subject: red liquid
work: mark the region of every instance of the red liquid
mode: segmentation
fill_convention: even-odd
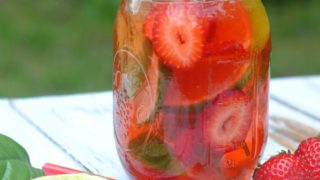
[[[124,0],[118,12],[115,27],[114,54],[114,119],[115,133],[118,151],[123,164],[130,175],[138,179],[250,179],[262,153],[267,135],[267,126],[269,71],[270,39],[269,34],[265,37],[259,35],[260,30],[253,26],[256,19],[251,16],[253,11],[240,1],[180,2],[155,3],[147,2],[142,3],[137,11],[132,11]]]

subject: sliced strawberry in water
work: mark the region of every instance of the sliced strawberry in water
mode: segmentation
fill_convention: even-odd
[[[220,2],[216,3],[208,3],[207,6],[203,6],[204,9],[202,14],[197,17],[201,16],[203,26],[205,30],[205,44],[204,57],[200,60],[196,62],[190,67],[186,69],[173,69],[173,75],[167,91],[167,96],[165,99],[164,104],[168,106],[187,106],[193,104],[201,103],[212,99],[218,94],[235,85],[241,78],[246,71],[250,62],[250,46],[252,34],[248,15],[240,2]]]
[[[213,17],[210,13],[208,14],[201,14],[201,16],[203,20],[203,24],[205,31],[205,43],[209,43],[214,40],[214,38],[216,31],[216,22],[215,17]],[[207,48],[205,44],[205,53]]]
[[[170,113],[163,113],[162,120],[163,136],[164,140],[168,145],[170,152],[170,154],[178,160],[184,168],[189,168],[193,166],[198,163],[205,164],[207,157],[205,152],[207,149],[202,137],[201,121],[199,119],[199,114],[198,116],[191,114],[182,114],[174,113],[168,112]]]
[[[186,68],[191,66],[202,58],[204,49],[204,35],[205,31],[203,21],[193,13],[196,9],[197,6],[192,5],[183,3],[170,3],[165,9],[164,11],[154,18],[154,22],[152,40],[153,47],[156,54],[157,54],[164,64],[174,69]]]
[[[202,119],[204,126],[205,139],[209,142],[211,147],[216,151],[221,151],[226,152],[234,150],[242,147],[249,130],[252,120],[252,104],[249,97],[246,94],[239,90],[228,90],[217,96],[217,98],[203,111]]]
[[[165,4],[156,4],[158,5],[154,5],[154,6],[151,10],[149,15],[147,17],[143,25],[143,31],[146,37],[150,40],[154,39],[153,38],[153,31],[155,19],[159,17],[157,16],[162,16],[162,14],[166,9],[167,5]]]
[[[248,49],[245,49],[243,45],[238,41],[226,41],[220,44],[210,43],[211,44],[207,45],[207,48],[211,50],[210,52],[207,52],[208,57],[207,60],[212,61],[216,61],[220,63],[232,62],[236,64],[236,63],[247,62],[249,59],[250,54],[249,53]]]
[[[245,60],[249,59],[251,39],[252,39],[252,33],[249,16],[240,2],[222,2],[214,4],[208,4],[204,15],[208,20],[205,22],[211,22],[211,27],[215,28],[214,32],[211,30],[207,37],[207,41],[205,48],[205,56],[210,58],[206,59],[212,61],[217,61],[221,62],[230,61],[236,62]],[[210,21],[207,21],[211,19],[215,19]]]
[[[212,11],[208,10],[205,12],[212,12],[206,15],[210,18],[214,17],[215,21],[214,20],[215,26],[214,37],[210,36],[211,40],[206,49],[207,54],[216,50],[208,47],[213,47],[223,44],[227,42],[238,42],[244,49],[248,50],[250,47],[252,39],[252,30],[248,13],[247,12],[241,3],[242,2],[236,1],[238,2],[222,2],[218,3],[213,6],[208,6],[207,9],[212,9]]]
[[[179,135],[176,138],[173,145],[172,146],[174,152],[172,153],[186,166],[187,164],[187,166],[193,163],[194,163],[195,160],[193,156],[192,149],[193,148],[195,148],[192,142],[194,142],[194,138],[193,131],[191,130],[183,130],[185,131],[180,131]]]
[[[153,12],[155,13],[152,13],[147,17],[145,22],[143,26],[143,31],[146,37],[150,40],[152,40],[153,35],[152,34],[153,31],[152,31],[154,24],[154,18],[156,17],[157,13]]]

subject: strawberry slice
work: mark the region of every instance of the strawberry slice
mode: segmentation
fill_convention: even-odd
[[[220,63],[232,62],[235,63],[247,62],[249,59],[250,55],[248,49],[245,49],[243,45],[238,41],[233,40],[231,41],[226,41],[222,43],[219,44],[211,43],[206,46],[206,49],[208,49],[212,51],[207,51],[206,54],[208,56],[207,60],[212,61],[216,61]]]
[[[237,1],[238,2],[222,2],[218,4],[214,4],[206,7],[206,12],[211,12],[206,15],[208,19],[214,17],[215,21],[214,22],[215,31],[214,32],[214,36],[209,36],[211,42],[207,44],[206,53],[215,52],[215,48],[208,48],[211,47],[215,47],[231,41],[238,42],[240,46],[242,46],[245,50],[249,49],[252,42],[252,30],[249,16],[247,12],[243,6],[241,2]]]
[[[216,2],[203,4],[201,12],[197,17],[201,17],[204,30],[205,41],[205,46],[202,59],[196,62],[190,67],[186,69],[173,69],[172,79],[169,84],[166,97],[164,103],[167,106],[188,106],[192,104],[196,104],[211,100],[220,93],[233,86],[237,82],[238,82],[246,71],[250,62],[250,50],[252,35],[251,28],[248,15],[244,8],[240,2]]]
[[[203,22],[198,16],[192,13],[197,10],[197,6],[191,4],[179,3],[169,3],[159,15],[154,17],[153,33],[151,38],[154,50],[164,64],[174,69],[186,68],[191,66],[202,58],[204,49],[204,37],[205,31]],[[144,29],[148,29],[147,27]]]
[[[205,109],[202,115],[203,127],[204,127],[205,139],[209,142],[211,147],[216,151],[220,151],[227,152],[234,150],[242,146],[244,142],[251,124],[252,118],[252,104],[248,96],[243,92],[239,90],[228,90],[217,96],[217,98],[210,104]]]
[[[153,38],[153,32],[154,20],[157,15],[158,15],[158,11],[155,11],[150,14],[149,15],[146,19],[145,23],[143,25],[143,31],[146,37],[150,40],[154,39]]]
[[[178,160],[184,168],[189,168],[193,166],[198,163],[202,164],[206,163],[207,157],[207,151],[205,142],[203,141],[201,125],[201,122],[198,115],[194,115],[193,113],[181,113],[177,112],[170,112],[162,113],[161,118],[161,126],[163,129],[163,136],[164,140],[168,145],[170,153]]]
[[[150,13],[147,17],[143,25],[143,31],[145,35],[148,39],[152,41],[153,37],[153,30],[155,19],[162,15],[162,13],[166,10],[167,6],[166,4],[158,4],[154,5],[150,12]]]
[[[209,57],[208,60],[213,61],[217,61],[221,62],[230,61],[236,62],[249,59],[251,45],[252,43],[252,30],[249,15],[243,6],[241,2],[222,2],[208,3],[203,5],[203,9],[200,16],[204,19],[204,25],[208,28],[206,32],[205,57]]]

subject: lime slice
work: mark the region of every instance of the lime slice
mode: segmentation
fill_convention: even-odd
[[[107,180],[104,178],[100,178],[102,177],[95,176],[84,174],[70,174],[66,175],[61,175],[49,176],[41,177],[33,180]]]
[[[261,0],[242,0],[242,2],[245,8],[249,14],[250,21],[253,29],[253,49],[258,52],[262,50],[267,42],[270,36],[270,26],[267,14],[265,9]]]

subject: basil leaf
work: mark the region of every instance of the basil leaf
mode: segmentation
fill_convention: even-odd
[[[31,176],[32,178],[36,178],[41,177],[46,175],[44,173],[43,170],[37,168],[31,167]]]
[[[0,179],[11,180],[18,180],[16,179],[23,180],[28,180],[39,177],[44,176],[44,172],[40,169],[34,168],[31,166],[28,154],[26,150],[20,145],[16,142],[10,138],[4,135],[0,134]]]
[[[0,162],[0,179],[11,180],[28,180],[39,177],[44,176],[44,174],[41,170],[31,167],[29,164],[22,161],[16,160],[3,160],[1,161]]]
[[[171,158],[166,146],[163,141],[162,141],[157,137],[154,135],[150,135],[152,136],[148,137],[148,133],[144,133],[139,136],[131,141],[128,146],[129,146],[130,152],[136,157],[143,163],[152,167],[156,169],[164,170],[168,168],[170,164],[171,160]]]
[[[20,160],[27,163],[30,163],[29,157],[27,151],[20,145],[16,142],[10,138],[4,135],[0,134],[0,160],[11,160],[15,159],[16,160]]]

